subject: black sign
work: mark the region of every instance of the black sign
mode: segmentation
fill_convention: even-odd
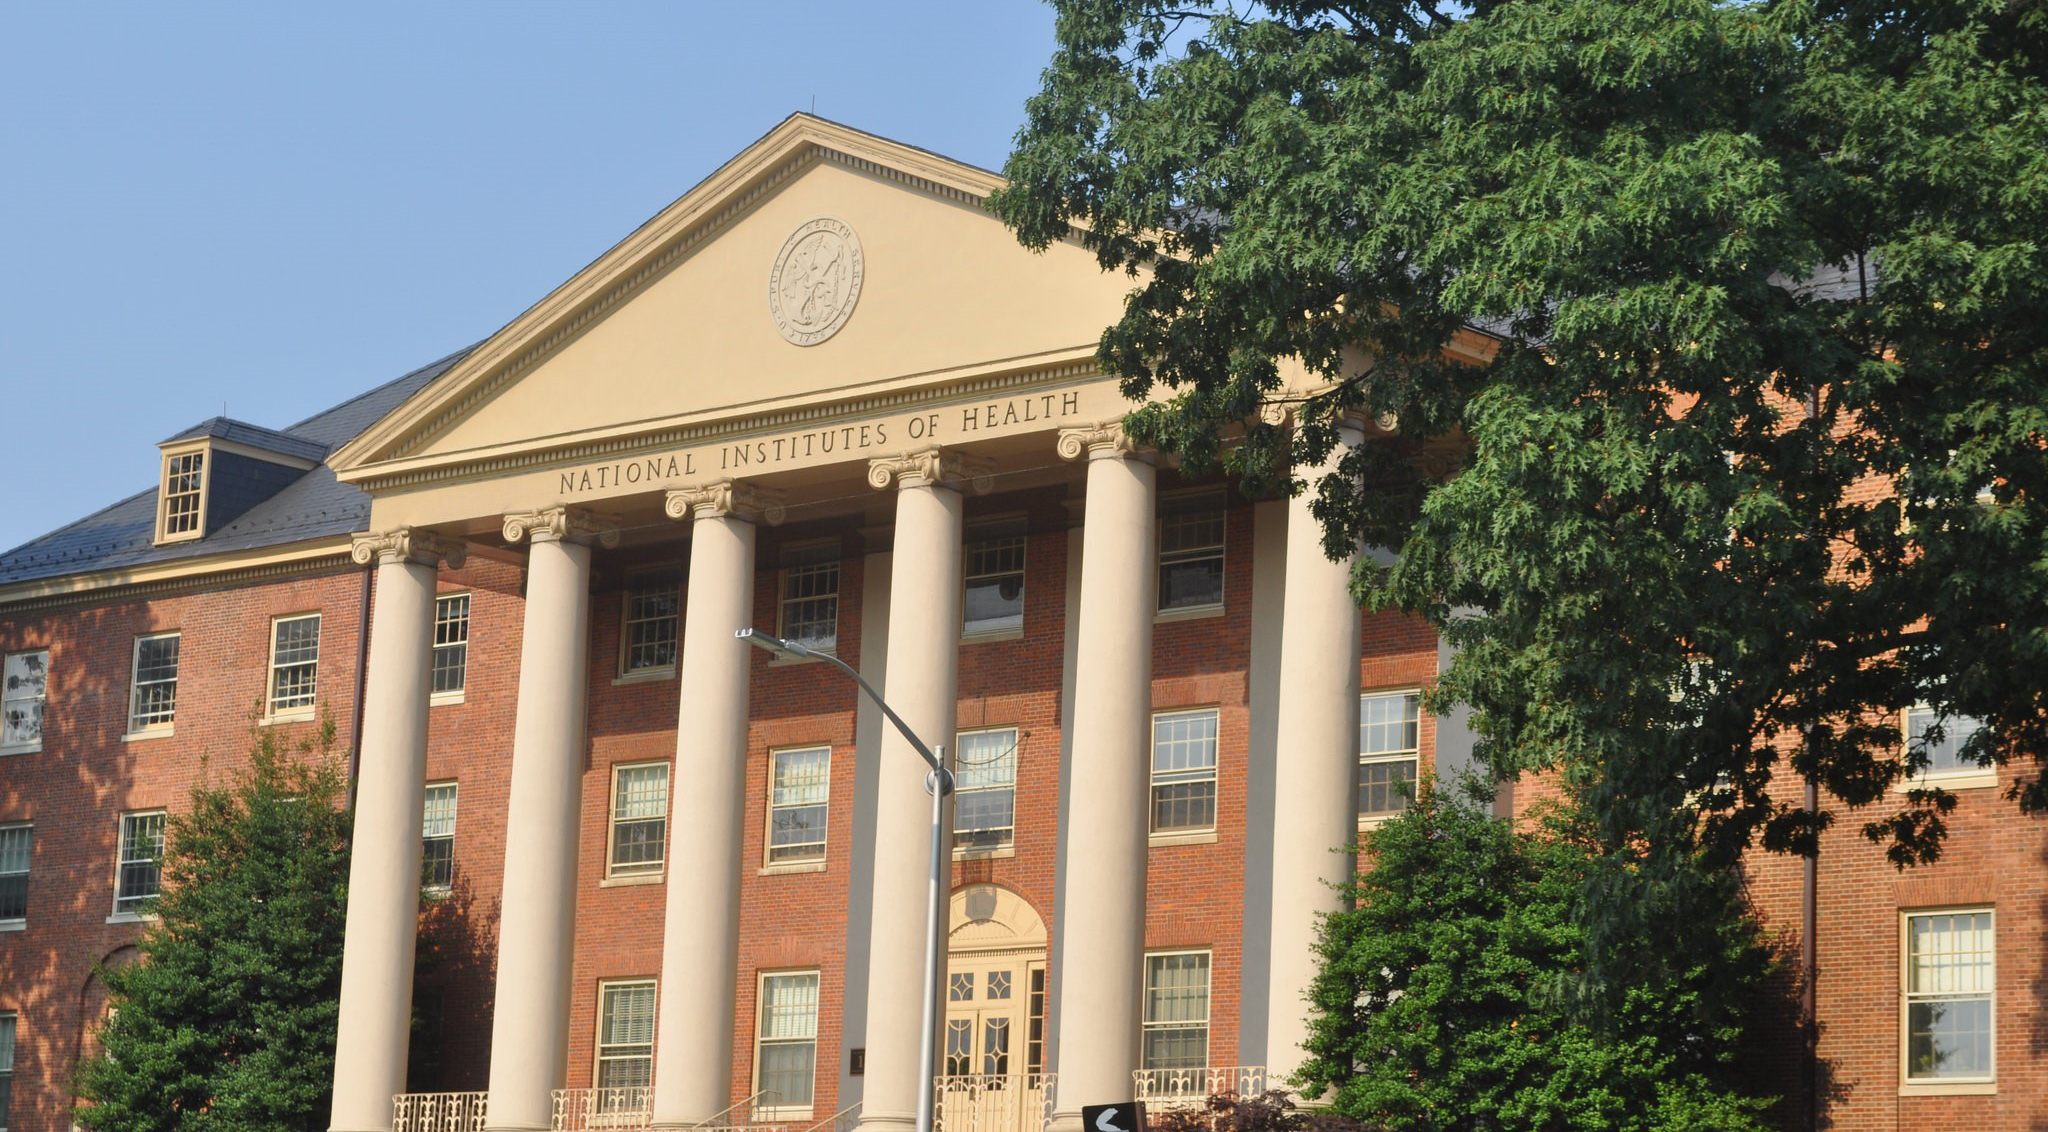
[[[1082,1107],[1082,1122],[1084,1132],[1145,1132],[1144,1106],[1140,1102],[1127,1101],[1104,1105],[1087,1105]]]

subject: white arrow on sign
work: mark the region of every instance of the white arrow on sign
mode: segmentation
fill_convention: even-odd
[[[1119,1111],[1114,1107],[1108,1107],[1098,1114],[1095,1125],[1098,1132],[1125,1132],[1117,1124],[1113,1123]]]

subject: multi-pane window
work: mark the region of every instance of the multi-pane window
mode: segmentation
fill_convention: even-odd
[[[1923,754],[1926,762],[1920,773],[1935,774],[1981,770],[1980,764],[1962,757],[1962,748],[1979,728],[1978,720],[1964,716],[1942,716],[1927,706],[1916,706],[1907,712],[1907,751]]]
[[[128,730],[132,733],[168,727],[174,723],[181,639],[180,634],[173,632],[135,638],[132,668],[131,697]]]
[[[1908,914],[1905,919],[1905,984],[1906,1078],[1909,1082],[1991,1078],[1993,1074],[1993,1010],[1994,964],[1992,911],[1987,909]]]
[[[781,577],[779,620],[782,637],[818,651],[834,651],[836,643],[840,567],[836,544],[789,551]]]
[[[609,876],[623,876],[660,873],[664,862],[668,805],[669,763],[661,762],[615,767],[610,826]]]
[[[1019,629],[1023,620],[1025,574],[1025,537],[1016,535],[990,538],[969,543],[965,549],[965,578],[963,608],[964,632],[969,635]]]
[[[1221,497],[1213,492],[1176,500],[1164,512],[1160,521],[1158,607],[1162,611],[1219,605],[1223,602],[1224,549],[1226,514]]]
[[[955,755],[955,796],[954,847],[961,849],[996,849],[1013,843],[1018,740],[1018,731],[1014,727],[959,733]]]
[[[813,972],[763,974],[759,995],[755,1090],[772,1094],[764,1099],[765,1108],[807,1109],[812,1105],[819,995],[819,973]]]
[[[1207,1065],[1210,985],[1210,953],[1203,951],[1146,955],[1145,961],[1141,1058],[1142,1069],[1200,1069]]]
[[[159,894],[161,883],[161,864],[164,850],[165,814],[161,811],[121,815],[119,830],[115,910],[118,915],[144,912],[149,902]]]
[[[668,669],[676,665],[681,603],[679,579],[673,572],[633,574],[626,589],[622,635],[622,671],[627,674]]]
[[[163,491],[163,537],[197,534],[200,529],[205,452],[201,450],[166,457]]]
[[[432,694],[452,697],[466,688],[467,647],[469,638],[471,595],[466,592],[439,596],[436,600],[432,661]]]
[[[1383,817],[1404,810],[1411,800],[1418,766],[1420,695],[1416,692],[1366,694],[1360,699],[1358,813],[1361,818]]]
[[[446,891],[451,888],[453,877],[453,857],[458,795],[457,783],[437,783],[426,786],[422,831],[422,885],[431,891]]]
[[[595,1082],[600,1110],[611,1112],[643,1107],[643,1098],[623,1091],[649,1088],[652,1075],[656,985],[653,980],[601,983]]]
[[[1151,787],[1151,829],[1153,833],[1210,830],[1216,825],[1218,711],[1214,708],[1156,713],[1153,717],[1153,745]]]
[[[825,856],[829,810],[831,749],[827,746],[771,751],[771,768],[768,864],[822,861]]]
[[[0,1132],[7,1128],[10,1107],[15,1045],[17,1016],[11,1013],[0,1013]]]
[[[0,923],[24,921],[26,917],[28,884],[31,856],[32,826],[25,824],[0,827]]]
[[[311,710],[316,698],[321,616],[316,614],[276,618],[273,622],[269,708],[272,716],[287,712]]]
[[[48,677],[49,655],[47,649],[7,654],[0,666],[0,751],[18,752],[38,749],[41,745]]]

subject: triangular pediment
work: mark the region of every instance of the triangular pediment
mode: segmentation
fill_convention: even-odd
[[[701,429],[742,426],[747,418],[967,386],[982,375],[1087,365],[1103,327],[1116,317],[1129,280],[1101,272],[1092,255],[1071,240],[1033,254],[981,205],[1001,181],[995,174],[805,115],[794,115],[510,324],[334,457],[340,476],[367,486],[462,468],[499,468]]]

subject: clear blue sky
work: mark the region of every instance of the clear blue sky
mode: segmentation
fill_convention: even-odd
[[[805,110],[975,164],[999,169],[1052,47],[1052,11],[1036,0],[867,3],[500,2],[178,3],[0,1],[0,479],[0,549],[10,548],[152,484],[157,441],[219,412],[277,428],[489,335],[793,111]]]

